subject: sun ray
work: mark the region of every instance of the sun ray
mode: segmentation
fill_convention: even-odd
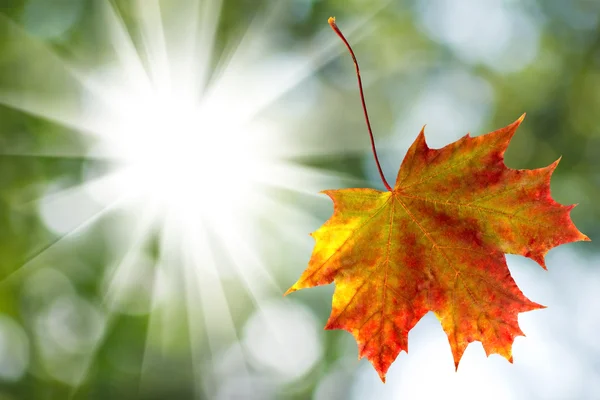
[[[320,196],[318,192],[331,187],[338,187],[344,184],[348,185],[352,185],[363,180],[346,174],[333,172],[323,169],[296,164],[279,162],[281,163],[273,163],[271,173],[260,177],[260,183],[274,187],[286,189],[306,195],[313,196]],[[294,174],[294,181],[289,183],[285,179],[285,177]]]
[[[299,241],[299,239],[304,239],[308,238],[308,232],[318,226],[322,225],[322,221],[317,218],[314,213],[309,212],[307,208],[290,202],[286,203],[265,198],[263,199],[265,207],[265,212],[263,218],[272,220],[272,214],[286,221],[287,225],[272,224],[277,231],[277,237],[283,242],[294,243]],[[303,226],[307,228],[303,230],[301,235],[295,230],[290,230],[288,225]],[[327,202],[327,197],[323,195],[319,198],[320,201]]]
[[[315,224],[322,225],[322,221],[304,206],[293,199],[288,199],[285,201],[273,199],[269,196],[263,195],[261,202],[264,202],[265,208],[261,214],[262,217],[266,218],[280,215],[284,216],[286,221],[297,222],[301,222],[305,225],[311,226]],[[327,197],[322,194],[317,194],[314,199],[318,200],[327,201]]]
[[[157,0],[137,0],[135,3],[137,14],[141,17],[139,21],[139,29],[141,34],[144,53],[147,59],[148,69],[151,81],[155,89],[160,93],[169,93],[171,89],[170,69],[165,40],[165,34],[160,7]]]
[[[39,260],[43,256],[48,256],[48,252],[60,245],[73,236],[80,233],[91,226],[107,214],[117,208],[117,206],[121,204],[123,198],[119,198],[112,203],[106,206],[96,213],[78,225],[70,231],[64,234],[58,236],[53,240],[42,246],[27,257],[19,267],[6,276],[0,279],[0,286],[5,285],[15,280],[35,266],[35,262]]]
[[[256,71],[250,71],[257,75],[250,79],[256,86],[260,86],[263,90],[255,90],[256,95],[251,104],[237,105],[240,110],[242,121],[248,122],[325,65],[345,51],[339,44],[337,38],[329,38],[323,44],[319,34],[315,36],[319,39],[319,47],[311,44],[305,47],[318,50],[309,51],[307,55],[296,62],[292,68],[273,68]],[[255,47],[248,44],[243,51],[237,51],[220,67],[218,80],[213,86],[208,96],[216,96],[212,93],[223,93],[230,90],[224,88],[251,86],[246,72],[239,69],[247,70],[251,60],[264,58],[263,54],[254,54],[249,51]],[[374,27],[366,24],[388,4],[384,4],[375,10],[371,14],[352,24],[348,30],[348,36],[353,37],[355,42],[373,31]],[[263,23],[253,25],[256,29],[250,29],[244,36],[242,40],[248,42],[260,43],[265,31],[274,28]],[[295,52],[301,54],[306,52],[297,50]],[[329,30],[327,27],[322,30]],[[243,79],[242,83],[238,79]]]
[[[24,159],[28,158],[45,159],[59,159],[72,160],[91,161],[95,160],[100,161],[106,161],[111,159],[109,158],[97,157],[79,154],[72,152],[64,152],[47,151],[50,149],[42,149],[34,152],[30,151],[10,150],[0,150],[0,158],[4,157],[7,158],[11,157],[16,159],[20,158]]]
[[[150,80],[140,60],[138,52],[118,11],[110,2],[101,2],[101,9],[107,29],[103,30],[108,34],[107,40],[116,54],[118,62],[118,66],[126,77],[132,80],[135,87],[143,90],[151,86]]]
[[[283,292],[283,288],[278,284],[269,271],[256,254],[256,250],[252,250],[247,239],[235,230],[224,232],[218,230],[214,230],[214,234],[220,238],[220,242],[223,246],[226,253],[223,258],[229,258],[232,264],[236,269],[238,277],[242,278],[243,282],[255,305],[258,305],[258,301],[265,296],[270,295],[276,295]],[[260,285],[256,284],[260,281]]]
[[[118,177],[113,173],[91,178],[81,183],[74,184],[67,187],[60,187],[59,189],[43,194],[42,196],[26,200],[19,204],[11,203],[11,207],[17,210],[25,211],[33,207],[37,206],[43,201],[47,203],[54,203],[62,201],[64,202],[69,200],[69,198],[85,196],[88,193],[101,190],[114,184],[112,181]],[[102,208],[99,204],[97,208]],[[110,202],[114,200],[112,198]]]
[[[174,314],[173,309],[179,306],[178,297],[188,297],[186,281],[182,276],[184,268],[163,268],[166,266],[181,265],[181,261],[176,261],[181,256],[175,251],[176,242],[173,235],[165,233],[171,229],[167,216],[163,216],[164,222],[158,224],[157,237],[159,253],[155,266],[153,280],[150,309],[148,317],[148,326],[144,341],[144,348],[140,370],[140,377],[137,390],[141,393],[145,385],[152,382],[150,377],[146,377],[150,370],[151,366],[148,359],[149,350],[153,339],[158,337],[160,344],[161,356],[165,355],[170,334],[174,334],[173,325],[169,319]],[[181,278],[180,287],[173,288],[170,286],[179,284],[175,278]],[[190,341],[189,345],[191,350],[195,349]],[[194,363],[191,368],[195,368]]]
[[[100,128],[93,125],[81,115],[77,105],[77,97],[75,91],[85,89],[85,82],[81,75],[44,43],[31,37],[19,26],[7,17],[0,13],[0,31],[6,29],[14,42],[19,44],[19,57],[14,61],[26,65],[44,65],[47,69],[46,74],[53,79],[47,79],[43,82],[31,82],[18,79],[0,83],[0,104],[59,124],[66,127],[74,129],[82,133],[98,133]],[[40,91],[36,85],[42,85],[44,89]],[[58,83],[62,84],[60,90],[56,88]]]
[[[127,246],[127,250],[119,263],[105,272],[105,279],[108,282],[102,296],[102,300],[105,306],[109,309],[115,308],[115,304],[120,294],[116,284],[116,280],[129,281],[129,276],[133,273],[134,263],[139,256],[143,252],[143,248],[152,233],[152,227],[154,223],[154,209],[150,206],[143,210],[143,214],[138,221],[137,226],[132,236],[131,242]]]
[[[205,60],[202,62],[198,62],[200,69],[197,73],[198,79],[197,86],[203,90],[206,86],[210,73],[210,69],[213,57],[215,43],[215,39],[222,9],[222,0],[202,0],[202,16],[199,22],[200,31],[199,32],[199,37],[196,48],[200,50],[196,60]]]
[[[87,121],[76,114],[67,106],[56,101],[56,99],[51,97],[45,98],[40,94],[29,94],[21,92],[0,89],[0,104],[26,113],[36,117],[40,117],[52,122],[57,123],[65,127],[77,130],[79,132],[95,134],[101,134],[102,128],[93,126]]]
[[[75,382],[71,387],[69,393],[69,399],[73,399],[84,384],[93,361],[104,342],[109,332],[111,331],[117,317],[117,312],[110,309],[106,311],[104,329],[93,346],[89,349],[85,359],[79,367],[79,375]]]
[[[254,312],[258,314],[263,314],[263,303],[266,299],[282,295],[284,291],[275,281],[251,250],[246,246],[244,241],[240,236],[230,233],[228,239],[222,242],[230,249],[229,253],[232,259],[232,263],[242,284],[249,295],[254,307]],[[275,340],[284,343],[283,334],[278,326],[272,322],[270,318],[264,317],[262,319]],[[240,351],[247,365],[248,363],[246,353],[240,341],[235,344],[240,347]],[[265,290],[260,286],[266,285]],[[285,228],[281,231],[287,231]],[[248,373],[247,369],[243,370]],[[258,271],[259,275],[255,275]]]
[[[198,290],[192,271],[190,271],[189,260],[183,260],[181,273],[184,284],[185,302],[185,307],[187,318],[190,350],[192,370],[194,377],[194,382],[196,397],[200,398],[210,393],[210,389],[206,387],[201,376],[203,376],[201,367],[202,361],[206,359],[202,351],[200,339],[205,332],[199,320],[196,309],[201,301],[199,297]]]
[[[129,275],[133,273],[134,263],[137,257],[142,253],[142,249],[149,237],[151,230],[153,210],[149,207],[138,222],[130,243],[120,260],[113,268],[106,271],[105,274],[106,286],[102,294],[101,299],[106,312],[104,330],[96,342],[87,353],[85,359],[79,369],[79,377],[71,389],[69,398],[73,398],[77,393],[85,381],[89,372],[91,366],[98,352],[111,331],[118,316],[118,311],[116,304],[120,295],[120,289],[116,287],[116,281],[121,278],[128,282]]]
[[[138,396],[140,396],[148,378],[145,377],[150,367],[148,358],[152,341],[154,335],[162,335],[161,326],[163,329],[166,325],[162,317],[163,313],[159,308],[161,301],[164,303],[164,299],[159,297],[159,295],[163,295],[160,284],[165,284],[160,281],[162,277],[160,273],[160,264],[157,264],[155,267],[151,292],[150,309],[148,317],[148,323],[146,333],[144,340],[144,347],[140,369],[140,376],[138,384]]]
[[[205,16],[205,12],[200,10],[200,0],[172,0],[171,4],[172,10],[185,9],[186,13],[169,12],[170,9],[161,10],[162,23],[164,34],[166,54],[173,92],[189,95],[193,95],[193,99],[197,99],[200,92],[199,88],[203,86],[201,77],[204,72],[205,65],[208,61],[207,57],[198,57],[199,50],[198,45],[200,30],[200,26],[204,28],[207,23],[213,26],[216,22],[212,20],[200,23],[200,18]]]
[[[230,42],[223,50],[214,71],[215,81],[217,82],[222,80],[232,66],[240,67],[246,62],[253,59],[258,59],[261,54],[257,54],[257,50],[260,51],[269,39],[269,35],[264,34],[274,29],[283,7],[283,2],[278,2],[269,7],[256,12],[250,17],[250,21],[245,29],[244,33],[235,40]]]
[[[239,341],[228,303],[217,268],[214,251],[210,246],[205,228],[198,226],[193,229],[193,234],[187,238],[192,242],[188,246],[188,272],[198,291],[203,320],[211,358],[224,349],[226,345]],[[197,308],[193,304],[188,307]]]

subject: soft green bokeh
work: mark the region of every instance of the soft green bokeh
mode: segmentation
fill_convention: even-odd
[[[408,339],[417,360],[401,355],[391,369],[383,389],[365,361],[356,362],[356,347],[346,332],[321,332],[330,311],[332,287],[310,289],[281,299],[281,294],[295,281],[308,262],[313,242],[308,235],[330,216],[332,207],[327,199],[289,188],[270,188],[269,195],[279,203],[299,209],[294,219],[270,219],[267,209],[255,223],[256,251],[280,291],[268,291],[258,304],[263,313],[256,313],[256,299],[234,273],[241,260],[223,260],[219,277],[230,316],[223,318],[210,312],[212,298],[201,292],[197,310],[187,307],[183,289],[179,300],[153,306],[152,296],[162,278],[154,261],[161,257],[161,243],[151,234],[135,262],[147,280],[115,280],[125,288],[123,297],[106,298],[109,271],[128,249],[119,246],[120,213],[110,214],[64,238],[51,225],[81,214],[78,225],[94,212],[84,208],[49,210],[43,218],[44,200],[53,192],[80,184],[90,163],[100,172],[106,165],[81,156],[93,142],[72,127],[15,108],[17,96],[79,110],[82,89],[63,67],[62,58],[89,69],[113,65],[113,50],[101,39],[107,30],[101,5],[111,3],[128,28],[140,19],[136,2],[99,0],[2,0],[0,8],[0,399],[95,399],[280,398],[299,399],[418,398],[408,388],[428,373],[435,382],[422,381],[422,393],[434,393],[436,382],[451,383],[445,397],[463,393],[463,398],[484,398],[473,392],[462,392],[455,376],[424,362],[427,348],[436,349],[448,370],[454,374],[449,348],[420,345],[442,328],[427,318]],[[514,366],[484,356],[481,348],[467,350],[465,373],[471,356],[500,372],[481,377],[482,382],[496,382],[497,397],[540,398],[567,393],[575,398],[598,398],[600,347],[591,333],[600,329],[600,284],[598,255],[600,232],[600,2],[581,0],[466,1],[223,0],[211,66],[217,67],[238,49],[265,46],[280,63],[306,61],[306,54],[330,46],[314,64],[322,66],[262,111],[280,133],[274,137],[305,150],[293,162],[344,176],[338,185],[382,188],[371,155],[352,63],[341,43],[327,25],[327,18],[334,14],[358,56],[381,161],[388,180],[392,180],[407,149],[425,123],[427,142],[438,148],[469,132],[475,136],[509,124],[526,111],[527,116],[506,153],[506,163],[513,168],[539,168],[563,157],[552,179],[552,196],[562,204],[580,203],[571,214],[576,226],[593,240],[589,243],[575,243],[550,253],[547,273],[512,257],[508,263],[524,293],[532,300],[550,306],[520,319],[528,336],[516,345]],[[159,1],[163,22],[176,17],[193,0]],[[262,33],[263,42],[239,40],[248,27]],[[212,318],[218,325],[191,329],[189,325]],[[216,7],[222,2],[202,0],[203,6]],[[178,276],[174,285],[185,288],[185,277]],[[551,331],[555,336],[538,335],[537,328]],[[140,0],[140,8],[156,2]],[[251,71],[264,59],[246,66]],[[464,385],[475,388],[475,377]],[[256,22],[265,14],[269,23]],[[230,317],[232,328],[221,322]]]

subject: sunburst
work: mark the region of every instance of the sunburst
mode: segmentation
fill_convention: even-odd
[[[237,342],[236,329],[222,285],[223,264],[233,265],[228,274],[242,283],[258,309],[264,296],[283,293],[255,245],[262,232],[258,223],[264,216],[279,222],[304,218],[310,226],[312,217],[302,208],[269,197],[268,188],[294,189],[311,195],[326,187],[339,187],[341,175],[305,166],[289,161],[295,155],[306,155],[308,150],[286,140],[288,130],[269,116],[269,106],[307,80],[322,66],[343,51],[332,36],[326,42],[286,51],[284,64],[267,40],[277,26],[277,11],[257,15],[243,36],[215,63],[215,38],[221,10],[221,1],[181,0],[164,10],[157,0],[138,0],[133,8],[136,23],[126,25],[117,8],[104,1],[97,11],[102,21],[105,43],[110,51],[105,63],[91,68],[55,52],[6,19],[1,20],[25,45],[24,54],[54,67],[51,71],[78,91],[74,103],[71,90],[49,98],[31,86],[28,91],[0,88],[0,103],[56,123],[77,133],[86,150],[68,146],[4,152],[14,156],[76,158],[86,159],[82,184],[57,191],[42,200],[42,204],[52,203],[51,210],[79,207],[72,199],[89,198],[94,205],[86,217],[62,230],[49,224],[60,235],[25,265],[32,266],[50,249],[66,244],[63,239],[83,230],[108,214],[119,210],[120,222],[112,227],[121,250],[106,271],[102,297],[106,316],[105,335],[119,312],[150,313],[150,329],[161,327],[159,333],[148,332],[148,336],[168,335],[165,317],[177,303],[186,307],[192,356],[195,366],[218,350],[222,344]],[[129,289],[141,283],[149,290],[150,304],[146,309],[124,308]],[[142,267],[139,258],[150,240],[158,242],[158,255],[153,268]],[[71,382],[76,389],[85,379],[96,350],[103,344],[101,338]],[[370,19],[372,14],[348,29],[349,34]],[[290,236],[289,224],[281,224],[281,235]],[[10,278],[27,273],[28,268],[21,268]]]

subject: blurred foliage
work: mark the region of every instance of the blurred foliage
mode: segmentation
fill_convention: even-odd
[[[465,128],[476,135],[507,125],[526,111],[528,115],[506,154],[506,163],[512,168],[537,168],[563,157],[552,181],[553,198],[564,204],[579,203],[571,215],[578,228],[592,239],[592,243],[570,244],[579,252],[598,252],[600,229],[600,109],[600,2],[581,0],[496,1],[516,15],[514,33],[482,38],[467,29],[465,21],[456,21],[457,26],[435,25],[444,22],[436,9],[449,1],[286,0],[282,1],[223,0],[212,63],[217,66],[220,56],[228,54],[258,15],[271,15],[276,21],[265,35],[282,55],[295,46],[312,48],[335,40],[325,21],[335,14],[342,29],[357,20],[369,19],[359,30],[349,35],[361,64],[368,104],[385,170],[393,173],[403,156],[402,145],[388,146],[415,138],[421,125],[444,119],[427,130],[428,141],[455,129],[439,143],[445,144],[464,134],[460,107],[441,112],[437,104],[425,105],[425,121],[415,107],[430,88],[456,104],[472,104],[478,118]],[[85,159],[14,155],[67,146],[76,153],[88,144],[71,128],[4,105],[0,103],[0,313],[17,322],[23,332],[13,329],[15,337],[26,338],[28,345],[11,347],[10,336],[0,336],[0,355],[26,348],[14,358],[26,361],[21,373],[0,368],[0,400],[28,399],[103,398],[181,399],[192,398],[197,388],[218,387],[222,377],[208,367],[212,358],[200,359],[189,352],[189,320],[184,307],[156,311],[159,320],[167,321],[168,339],[147,337],[156,314],[103,316],[103,278],[115,251],[104,228],[119,216],[103,216],[92,226],[64,240],[43,224],[37,201],[58,181],[63,189],[81,183]],[[36,60],[32,45],[89,66],[111,63],[109,50],[99,38],[105,28],[98,3],[105,0],[1,0],[0,5],[0,92],[6,94],[36,87],[35,97],[51,98],[58,93],[70,95],[65,100],[77,105],[77,92],[49,56]],[[290,116],[285,122],[289,136],[318,138],[315,143],[339,144],[338,154],[298,156],[297,163],[337,172],[378,188],[359,103],[352,62],[341,52],[308,79],[319,87],[302,116]],[[82,350],[70,353],[74,360],[90,352],[94,355],[80,385],[69,378],[85,363],[45,354],[38,310],[66,294],[80,299],[69,304],[82,308],[76,319],[61,315],[65,335],[76,331],[93,338],[96,324],[107,329],[102,341],[90,344],[80,337]],[[344,332],[328,332],[323,337],[323,357],[306,376],[275,387],[275,398],[327,398],[316,389],[324,376],[349,355],[355,357],[355,347]],[[263,220],[259,225],[274,237],[261,248],[281,288],[290,286],[309,258],[306,248],[273,234],[279,221]],[[238,336],[242,338],[244,325],[253,311],[252,296],[233,280],[223,283]],[[328,317],[331,286],[298,294],[294,299],[310,306],[321,327]],[[331,210],[310,196],[278,188],[275,195],[284,201],[301,205],[318,220],[324,221]],[[127,26],[136,20],[134,2],[112,1]],[[50,247],[41,267],[29,272],[29,261]],[[260,393],[221,393],[220,398],[263,398]],[[296,91],[308,87],[301,84],[272,106],[285,108]],[[512,54],[532,59],[524,65],[501,63]],[[477,20],[488,16],[494,25],[497,15],[472,15],[476,27],[489,22]],[[162,352],[147,349],[147,342],[163,340]],[[152,242],[144,252],[153,260],[160,251]],[[160,1],[165,16],[179,2]],[[516,46],[529,40],[535,43],[520,53]],[[27,287],[42,269],[40,286]],[[504,49],[494,41],[509,40],[510,47]],[[527,21],[521,37],[517,21]],[[21,43],[23,29],[31,43]],[[61,240],[68,243],[58,248],[51,245]],[[497,53],[485,53],[485,43]],[[207,382],[197,382],[198,370]],[[447,41],[440,35],[450,31]],[[438,78],[448,86],[437,85]]]

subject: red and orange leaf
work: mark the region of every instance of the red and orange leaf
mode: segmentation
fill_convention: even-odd
[[[428,149],[423,130],[410,148],[401,166],[393,191],[383,192],[371,189],[349,189],[324,191],[334,202],[334,215],[313,234],[316,244],[307,269],[286,294],[301,289],[335,282],[332,310],[326,329],[342,329],[352,333],[358,343],[360,357],[368,357],[384,382],[386,372],[401,350],[407,351],[408,333],[429,310],[435,313],[448,337],[456,368],[468,344],[480,340],[487,354],[497,353],[512,361],[511,347],[515,337],[523,334],[516,321],[519,313],[544,307],[527,299],[515,284],[507,267],[504,253],[517,254],[531,258],[545,268],[544,256],[552,248],[561,244],[590,239],[577,230],[568,215],[573,207],[560,205],[550,196],[550,178],[559,161],[547,167],[534,170],[515,170],[504,166],[503,155],[517,128],[523,120],[523,116],[509,126],[479,137],[466,136],[440,149]]]

